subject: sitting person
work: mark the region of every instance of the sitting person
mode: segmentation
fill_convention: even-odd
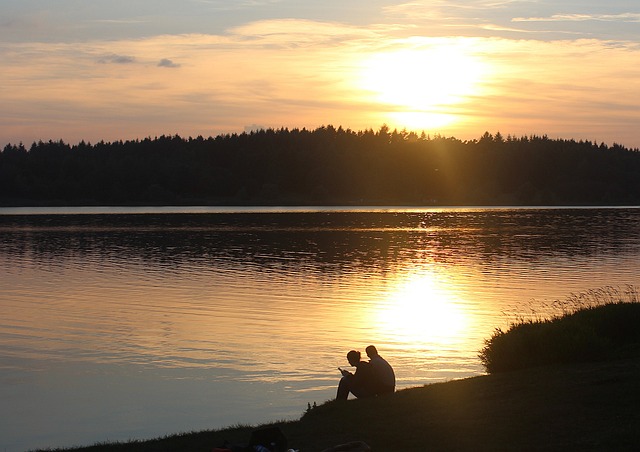
[[[340,369],[343,376],[339,382],[336,399],[339,400],[347,400],[350,393],[359,398],[375,396],[377,383],[374,375],[373,368],[370,363],[361,360],[361,352],[352,350],[347,353],[347,359],[350,365],[356,367],[355,373]]]
[[[394,370],[388,362],[378,354],[376,347],[371,345],[366,348],[367,357],[371,358],[369,362],[374,371],[374,375],[378,384],[376,390],[377,394],[393,393],[395,390],[395,383],[396,383]]]

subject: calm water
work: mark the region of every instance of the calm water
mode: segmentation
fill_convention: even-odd
[[[346,367],[345,352],[372,344],[395,366],[400,388],[484,373],[476,354],[496,327],[505,327],[518,316],[557,314],[559,308],[553,302],[584,291],[609,286],[640,285],[640,209],[244,209],[0,209],[0,451],[92,444],[99,441],[157,437],[172,433],[300,417],[308,404],[333,399],[339,375],[337,366]]]

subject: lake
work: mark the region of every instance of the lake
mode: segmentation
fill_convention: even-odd
[[[640,209],[634,208],[216,208],[0,208],[0,417],[0,450],[9,452],[39,447],[65,447],[105,441],[151,438],[179,432],[299,418],[311,403],[333,399],[340,374],[336,367],[347,367],[346,352],[373,344],[395,368],[399,389],[483,374],[478,352],[496,328],[505,328],[516,319],[543,317],[619,294],[640,285]]]

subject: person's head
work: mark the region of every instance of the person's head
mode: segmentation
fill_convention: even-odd
[[[352,350],[347,353],[347,359],[350,365],[355,366],[360,362],[361,358],[361,353],[358,351]]]
[[[366,353],[369,358],[372,358],[378,356],[378,352],[375,346],[371,345],[366,348]]]

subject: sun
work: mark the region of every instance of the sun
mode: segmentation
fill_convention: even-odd
[[[471,98],[480,94],[480,85],[487,72],[487,64],[466,45],[456,41],[435,41],[428,45],[417,46],[396,50],[376,53],[364,59],[361,64],[358,85],[368,99],[386,109],[390,117],[409,128],[415,128],[421,124],[430,127],[446,125],[456,121],[456,111],[453,107],[467,101]]]

